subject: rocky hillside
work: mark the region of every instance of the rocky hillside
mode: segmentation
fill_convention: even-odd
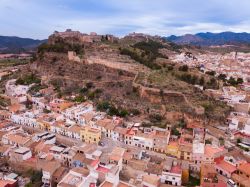
[[[203,79],[199,73],[195,73],[191,70],[184,71],[170,61],[168,56],[174,53],[179,53],[186,49],[170,42],[166,42],[160,38],[156,37],[142,36],[130,36],[120,39],[115,39],[111,36],[85,35],[81,35],[81,33],[72,33],[73,39],[70,36],[71,32],[65,33],[56,33],[56,38],[51,36],[48,43],[41,45],[38,49],[36,61],[30,64],[31,71],[42,78],[42,83],[48,85],[53,86],[55,91],[59,97],[66,97],[73,94],[81,101],[85,99],[91,99],[98,105],[113,106],[112,111],[116,113],[121,110],[123,114],[133,113],[137,115],[141,118],[162,127],[166,124],[168,120],[166,116],[171,112],[188,113],[195,116],[205,117],[214,116],[215,120],[221,120],[229,109],[223,105],[213,108],[214,104],[209,98],[203,95],[202,91],[198,92],[194,85],[202,82],[203,86],[212,86],[217,87],[217,83],[210,84],[210,77]],[[70,61],[67,51],[74,51],[76,56]],[[139,76],[139,80],[134,78],[140,73],[144,76]]]

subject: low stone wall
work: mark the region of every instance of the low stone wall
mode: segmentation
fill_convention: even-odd
[[[174,91],[170,91],[165,89],[162,90],[157,88],[152,88],[144,86],[136,82],[137,78],[138,75],[137,74],[133,82],[133,87],[137,89],[141,97],[146,99],[153,103],[161,104],[164,103],[166,104],[170,102],[180,103],[184,103],[192,109],[197,115],[201,115],[204,114],[205,111],[203,107],[196,107],[191,104],[187,98],[183,93]]]
[[[130,72],[136,74],[139,70],[142,71],[143,71],[144,68],[146,71],[146,68],[135,63],[136,64],[131,63],[115,62],[111,60],[102,59],[93,57],[89,57],[87,60],[87,63],[90,64],[98,64],[106,66],[110,68],[118,69],[121,70]]]

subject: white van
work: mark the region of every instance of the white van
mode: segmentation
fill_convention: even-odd
[[[232,180],[230,178],[227,182],[227,187],[237,187],[236,183]]]

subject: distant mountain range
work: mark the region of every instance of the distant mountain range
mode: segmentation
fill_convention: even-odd
[[[28,38],[23,38],[12,36],[0,36],[0,53],[16,53],[27,52],[35,50],[37,46],[38,46],[42,43],[46,42],[48,40],[36,40]]]
[[[246,44],[250,44],[250,33],[237,33],[231,32],[213,33],[207,32],[205,33],[191,34],[187,34],[182,36],[178,36],[172,35],[168,37],[165,37],[166,40],[179,44],[184,45],[184,44],[200,46],[204,46],[223,45],[228,44],[228,45],[232,44],[233,45]]]

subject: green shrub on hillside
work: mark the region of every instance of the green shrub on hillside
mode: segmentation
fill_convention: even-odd
[[[36,75],[32,73],[33,74],[26,75],[22,77],[20,77],[20,78],[16,80],[16,84],[19,85],[29,85],[34,83],[39,84],[41,83],[41,79],[36,76]]]

